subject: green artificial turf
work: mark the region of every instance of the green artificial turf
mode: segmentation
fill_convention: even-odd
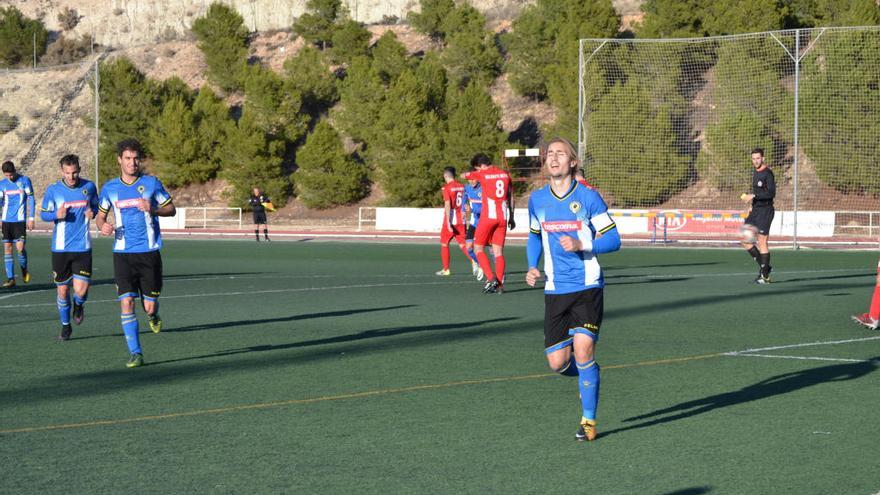
[[[865,494],[879,492],[877,412],[880,408],[880,335],[851,323],[848,315],[866,310],[875,278],[876,253],[824,251],[774,251],[773,285],[751,285],[756,266],[743,251],[630,247],[602,258],[607,278],[605,319],[596,353],[602,372],[598,441],[587,444],[573,441],[580,413],[575,380],[549,373],[543,355],[543,294],[524,285],[524,247],[508,246],[508,284],[504,295],[483,295],[461,253],[453,252],[453,277],[435,277],[440,258],[436,245],[168,240],[163,251],[166,278],[161,303],[164,331],[152,335],[139,309],[146,367],[126,370],[127,351],[119,323],[109,242],[96,241],[94,279],[84,321],[67,344],[53,341],[59,330],[45,237],[28,241],[33,281],[0,295],[0,493],[518,493],[675,494],[730,493]],[[855,342],[793,347],[728,355],[735,351],[846,340]]]

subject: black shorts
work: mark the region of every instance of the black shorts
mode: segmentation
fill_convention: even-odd
[[[473,240],[476,229],[476,228],[473,224],[468,224],[466,231],[466,240]]]
[[[3,242],[11,242],[19,240],[24,240],[26,237],[26,222],[2,222],[2,236]]]
[[[751,211],[743,224],[754,226],[760,235],[768,235],[775,213],[775,208],[772,206],[753,206]]]
[[[53,279],[56,285],[65,285],[69,283],[73,277],[86,281],[90,281],[92,270],[92,252],[52,252],[52,261]]]
[[[600,288],[591,288],[579,292],[564,294],[545,294],[545,318],[544,323],[545,349],[549,350],[553,347],[571,340],[572,336],[571,330],[581,328],[585,329],[597,337],[602,322],[604,307],[604,290]]]
[[[113,257],[114,265],[114,273],[118,296],[125,296],[136,297],[140,295],[153,300],[159,296],[162,288],[162,262],[159,250],[143,253],[114,253]]]
[[[255,225],[262,224],[267,224],[267,219],[265,211],[253,211],[253,222]]]

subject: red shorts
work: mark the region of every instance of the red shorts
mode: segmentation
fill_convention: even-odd
[[[464,245],[466,241],[465,236],[465,230],[463,226],[459,225],[454,225],[452,230],[450,231],[448,225],[443,225],[440,236],[441,242],[443,245],[447,244],[454,238],[459,244]]]
[[[489,244],[494,245],[504,246],[506,238],[507,228],[507,221],[504,219],[495,219],[481,218],[477,226],[474,237],[474,244],[484,246]]]

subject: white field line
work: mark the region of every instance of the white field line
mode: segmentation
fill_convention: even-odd
[[[734,354],[735,356],[744,357],[778,358],[783,359],[806,360],[841,362],[850,362],[855,363],[870,362],[871,360],[850,359],[840,358],[816,357],[782,355],[758,354],[754,354],[749,353],[745,354]]]
[[[880,336],[874,336],[870,337],[867,337],[852,339],[829,341],[823,341],[794,344],[768,347],[747,349],[738,351],[733,351],[725,353],[727,355],[738,355],[742,354],[785,349],[808,347],[814,346],[833,345],[845,344],[849,343],[871,341],[876,340],[880,340]]]
[[[723,355],[735,357],[753,357],[804,360],[826,361],[839,362],[852,362],[857,363],[866,362],[870,362],[873,360],[865,360],[840,358],[802,356],[781,355],[769,354],[762,354],[763,351],[800,348],[816,346],[824,346],[880,340],[880,336],[864,337],[863,338],[828,341],[813,342],[758,348],[727,352]]]
[[[427,282],[405,283],[371,284],[344,285],[321,287],[290,288],[282,289],[226,292],[193,294],[187,294],[167,296],[162,296],[160,300],[206,297],[219,297],[249,295],[286,293],[352,289],[375,288],[419,286],[444,285],[455,285],[470,282],[463,280],[458,282]],[[56,306],[56,303],[41,303],[10,305],[0,305],[0,309],[12,309],[47,306]],[[118,298],[90,301],[89,304],[114,302],[118,302]]]

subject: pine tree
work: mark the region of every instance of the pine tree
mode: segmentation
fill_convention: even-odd
[[[34,53],[34,43],[36,43],[36,56],[38,60],[47,51],[48,32],[41,21],[26,17],[15,6],[0,7],[0,67],[13,67],[32,64]]]
[[[200,167],[194,165],[202,159],[198,133],[194,116],[192,111],[181,97],[174,97],[166,104],[164,109],[154,123],[148,134],[153,151],[153,163],[156,167],[154,171],[168,187],[177,187],[196,182],[203,182],[207,178],[196,172]]]
[[[356,57],[369,55],[369,47],[372,34],[365,28],[363,24],[351,19],[347,19],[338,25],[332,36],[332,47],[330,51],[333,62],[338,64],[345,63],[349,63]]]
[[[242,116],[235,126],[231,126],[227,140],[222,147],[223,164],[220,175],[233,187],[227,193],[230,206],[241,206],[246,204],[254,187],[258,187],[270,197],[275,205],[280,207],[286,203],[291,184],[282,171],[282,156],[285,147],[284,142],[268,138],[265,132],[256,122],[249,107],[245,105]]]
[[[297,162],[298,168],[295,173],[297,196],[309,208],[325,208],[354,202],[366,196],[368,171],[364,165],[355,161],[344,150],[340,136],[325,120],[321,120],[307,138],[304,145],[297,151]]]
[[[385,102],[380,109],[373,138],[368,149],[370,159],[379,171],[379,179],[391,205],[398,206],[427,206],[436,205],[439,199],[435,193],[442,183],[443,155],[443,125],[434,113],[426,110],[428,98],[426,89],[420,83],[411,70],[402,72],[389,90]]]
[[[338,92],[336,84],[336,78],[330,70],[321,52],[314,48],[306,46],[293,57],[287,59],[284,64],[284,70],[286,77],[285,86],[294,92],[300,94],[302,99],[302,110],[313,117],[325,112],[338,100]]]
[[[385,84],[391,84],[408,66],[406,47],[398,40],[395,32],[388,30],[377,41],[372,51],[373,63],[373,68]]]
[[[200,169],[200,173],[207,180],[214,178],[220,168],[222,161],[222,146],[235,123],[229,116],[229,110],[225,103],[216,96],[209,86],[205,85],[200,89],[192,107],[193,114],[198,130],[201,164],[204,168]]]
[[[426,90],[427,97],[426,104],[426,110],[432,111],[442,118],[446,115],[446,98],[448,77],[447,72],[440,59],[440,55],[435,51],[429,51],[424,56],[416,69],[415,74],[420,83]]]
[[[291,87],[278,75],[272,71],[258,66],[253,66],[248,69],[248,75],[245,81],[245,91],[247,104],[250,109],[252,122],[261,128],[268,135],[274,139],[280,139],[293,143],[302,138],[307,130],[308,116],[302,113],[302,96]]]
[[[204,53],[208,69],[208,78],[225,91],[233,91],[242,88],[242,78],[247,65],[247,43],[248,31],[240,14],[232,8],[224,4],[216,2],[211,4],[205,17],[200,18],[195,21],[192,28],[199,41],[198,47]]]
[[[436,40],[444,39],[446,32],[444,26],[444,22],[456,8],[454,0],[420,0],[420,12],[411,12],[408,17],[410,24],[417,30],[422,33],[426,34]]]
[[[460,166],[468,162],[471,157],[478,151],[491,155],[501,148],[504,141],[504,134],[500,127],[500,109],[495,105],[490,96],[483,87],[476,83],[470,83],[454,100],[454,106],[450,111],[447,123],[447,132],[444,140],[446,148],[445,156],[448,163]]]
[[[306,13],[299,17],[293,24],[293,32],[302,37],[308,42],[325,49],[331,41],[336,28],[336,21],[347,16],[347,10],[340,0],[308,0],[306,4]]]
[[[346,76],[341,83],[340,96],[340,103],[334,110],[335,115],[334,120],[347,135],[356,141],[362,142],[371,142],[375,134],[374,124],[378,113],[383,104],[385,97],[385,88],[380,77],[371,65],[371,59],[364,57],[359,57],[354,59],[346,72]]]

